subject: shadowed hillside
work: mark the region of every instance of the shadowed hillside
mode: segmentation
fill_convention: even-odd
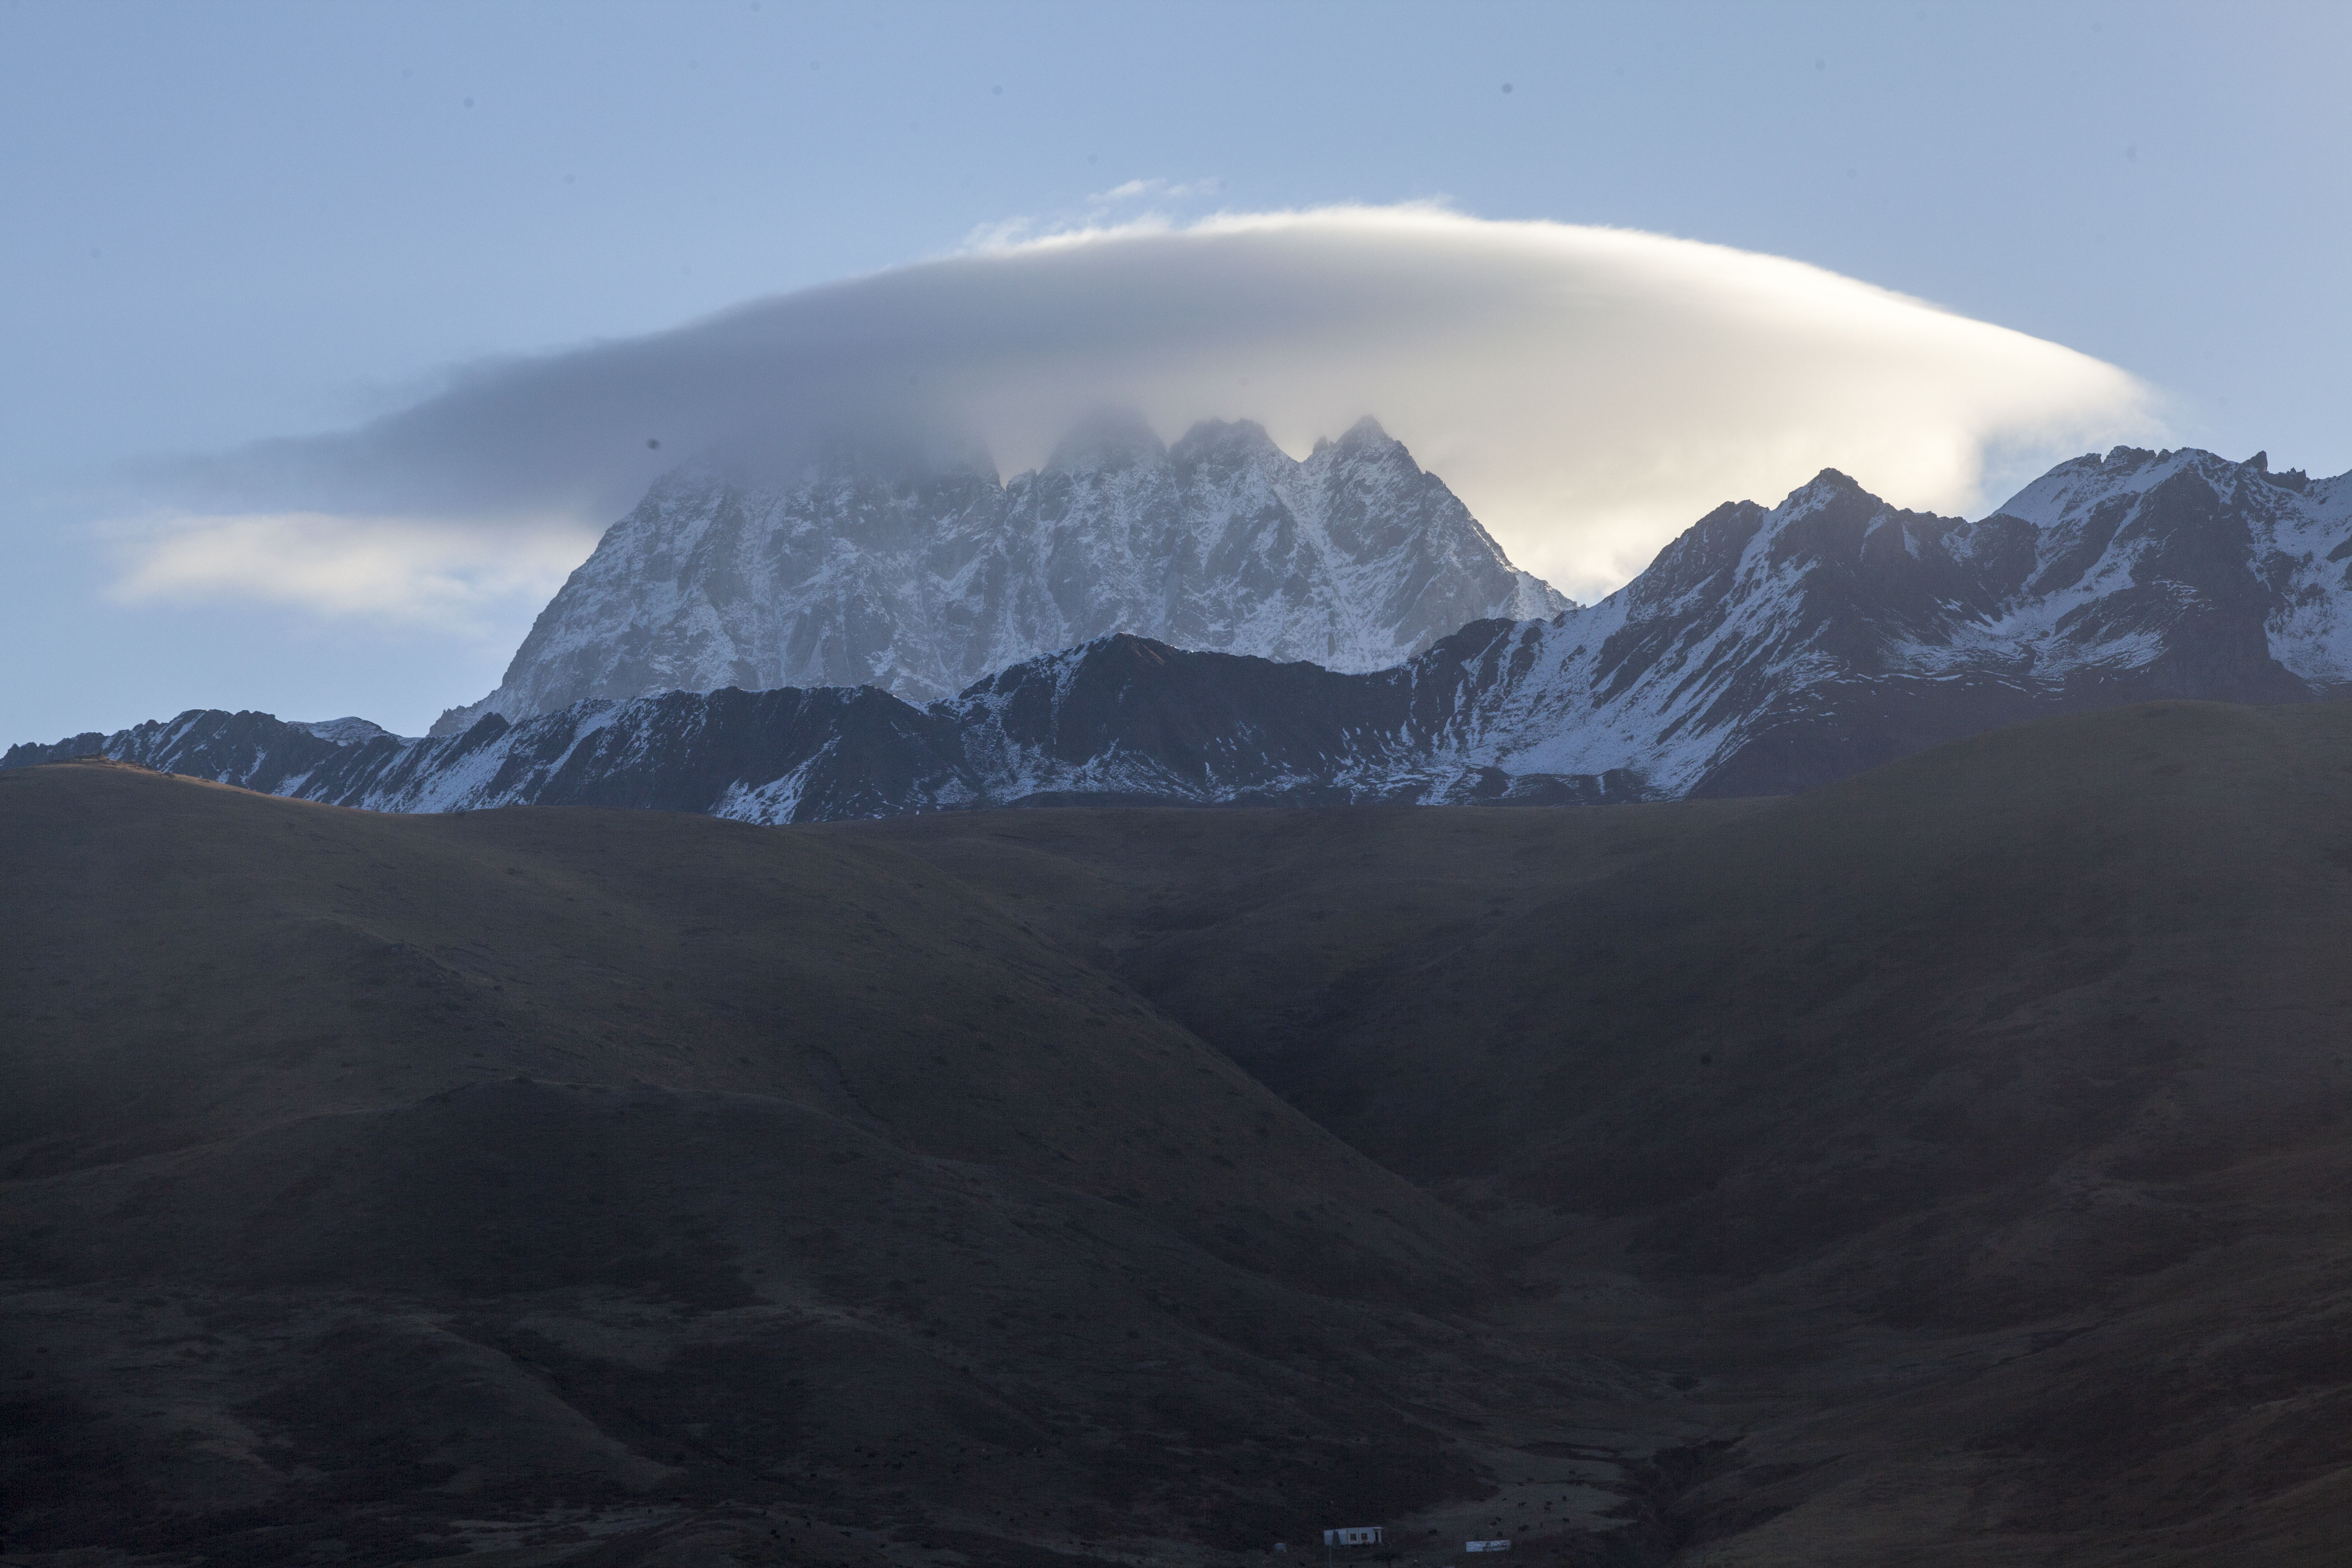
[[[1384,1521],[1410,1561],[1493,1533],[1547,1563],[2326,1562],[2352,1509],[2352,710],[2166,704],[2007,730],[1793,799],[1578,809],[990,812],[774,831],[667,814],[542,810],[382,817],[87,763],[0,774],[0,1013],[9,1559],[95,1546],[180,1561],[388,1561],[487,1550],[485,1562],[1227,1563],[1329,1523]]]
[[[1366,1369],[1383,1345],[1444,1354],[1485,1285],[1453,1215],[1336,1141],[1129,992],[906,855],[685,816],[545,811],[408,819],[299,805],[109,765],[12,773],[0,796],[14,894],[5,906],[7,1272],[45,1282],[10,1299],[11,1543],[294,1553],[342,1522],[274,1535],[281,1521],[362,1515],[405,1541],[421,1495],[428,1515],[514,1502],[669,1507],[799,1508],[876,1539],[885,1525],[1074,1541],[1144,1527],[1241,1543],[1279,1535],[1300,1507],[1475,1495],[1475,1469]],[[129,1342],[172,1347],[126,1384],[116,1360]]]
[[[2352,709],[2166,704],[2005,730],[1790,800],[1514,814],[1391,812],[1253,816],[937,818],[823,830],[914,848],[1089,954],[1368,1153],[1455,1205],[1549,1300],[1517,1318],[1546,1341],[1684,1369],[1743,1441],[1685,1501],[1719,1528],[1789,1510],[1696,1562],[1868,1561],[1976,1561],[1952,1535],[1982,1536],[1983,1560],[2144,1561],[2256,1542],[2283,1555],[2336,1538],[2352,1510],[2352,1358],[2337,1349],[2352,1300]]]

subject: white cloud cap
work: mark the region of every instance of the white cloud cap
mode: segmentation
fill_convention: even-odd
[[[788,438],[857,412],[948,417],[987,442],[1006,471],[1039,463],[1068,424],[1106,402],[1134,405],[1170,437],[1202,416],[1255,417],[1294,452],[1370,413],[1454,488],[1519,563],[1583,599],[1618,586],[1688,523],[1726,499],[1775,500],[1824,466],[1839,467],[1896,503],[1960,512],[1981,508],[1990,464],[2008,479],[2075,451],[2158,433],[2148,389],[2124,372],[2071,350],[1794,261],[1647,234],[1538,222],[1492,222],[1413,206],[1320,210],[1080,230],[984,248],[755,302],[669,332],[467,369],[418,405],[342,435],[274,442],[165,471],[174,504],[223,516],[161,536],[128,582],[137,591],[261,592],[336,611],[370,606],[398,615],[487,589],[507,554],[544,573],[556,519],[599,526],[625,511],[652,476],[679,458],[724,444]],[[310,539],[320,559],[290,571],[247,523]],[[347,571],[322,559],[347,546],[376,564]],[[401,538],[416,542],[411,567],[384,565]],[[456,548],[451,530],[472,530],[484,554]]]

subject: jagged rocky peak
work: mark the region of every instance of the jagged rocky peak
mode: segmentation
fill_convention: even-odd
[[[1783,505],[1793,510],[1824,503],[1832,500],[1848,497],[1861,497],[1874,501],[1879,500],[1865,489],[1857,479],[1832,467],[1825,467],[1810,481],[1790,493]]]
[[[1141,415],[1132,409],[1117,407],[1100,410],[1082,420],[1057,444],[1044,471],[1054,473],[1092,472],[1156,466],[1165,461],[1169,448]]]
[[[871,432],[767,450],[728,450],[663,477],[543,611],[495,693],[436,722],[435,735],[458,734],[488,711],[515,720],[592,698],[624,700],[661,690],[874,685],[917,702],[945,698],[992,671],[1041,653],[1123,631],[1187,647],[1314,661],[1341,671],[1393,667],[1473,619],[1556,615],[1569,601],[1513,564],[1455,497],[1370,419],[1296,461],[1255,422],[1202,422],[1169,447],[1140,416],[1110,408],[1078,424],[1042,469],[1002,482],[988,454],[935,433]]]
[[[1336,447],[1351,447],[1375,450],[1402,446],[1391,438],[1375,416],[1365,415],[1339,437],[1318,437],[1313,447],[1313,454],[1318,456]]]
[[[1252,419],[1206,420],[1195,424],[1171,449],[1171,460],[1181,468],[1206,467],[1234,468],[1263,465],[1284,470],[1296,466],[1261,425]]]
[[[406,811],[536,802],[656,805],[778,822],[1024,800],[1591,801],[1799,790],[2011,721],[2159,697],[2284,701],[2352,691],[2352,474],[2309,481],[2205,452],[2122,448],[2063,463],[1978,521],[1900,510],[1829,469],[1773,507],[1729,502],[1701,519],[1618,594],[1550,616],[1474,619],[1398,668],[1336,674],[1327,659],[1237,658],[1104,627],[998,664],[955,697],[918,710],[874,689],[676,692],[625,703],[595,698],[507,724],[495,717],[446,739],[409,742],[349,721],[290,726],[257,714],[208,713],[9,751],[0,768],[101,754],[313,799]],[[1006,624],[970,610],[992,607],[1068,633],[1093,606],[1133,604],[1156,590],[1165,617],[1226,638],[1269,605],[1274,634],[1335,636],[1329,605],[1391,606],[1450,551],[1492,549],[1445,489],[1370,426],[1294,461],[1249,426],[1219,424],[1159,452],[1155,437],[1073,440],[1055,464],[1003,485],[965,475],[994,500],[957,519],[916,506],[943,545],[908,557],[941,583],[926,645],[978,659]],[[716,509],[690,485],[657,492],[597,553],[631,605],[692,584],[698,614],[717,616],[719,571],[813,549],[854,576],[884,554],[829,496],[727,489]],[[1347,534],[1352,496],[1376,519],[1423,518],[1403,552],[1317,545]],[[695,645],[659,622],[647,659]],[[861,490],[885,514],[912,491]],[[534,638],[566,631],[551,612]]]

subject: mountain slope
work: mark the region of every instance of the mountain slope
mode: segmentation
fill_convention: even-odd
[[[822,828],[821,834],[913,851],[1105,967],[1369,1153],[1475,1215],[1550,1298],[1516,1319],[1568,1347],[1684,1357],[1726,1440],[1685,1494],[1686,1564],[2325,1562],[2352,1513],[2352,1370],[2339,1331],[2352,1311],[2352,1235],[2339,1194],[2352,1170],[2352,703],[2267,708],[2167,702],[2013,726],[1797,797],[1570,812],[954,815]]]
[[[1400,1557],[1496,1536],[1555,1568],[2335,1563],[2351,1510],[2352,1070],[2344,1048],[2352,868],[2352,706],[2158,703],[2012,727],[1798,797],[1573,810],[971,811],[765,832],[667,813],[530,810],[423,817],[348,812],[89,763],[0,774],[0,855],[21,874],[0,910],[0,1045],[13,1093],[0,1108],[0,1486],[12,1555],[115,1552],[161,1563],[400,1561],[472,1549],[499,1561],[1066,1568],[1140,1560],[1222,1568],[1335,1520],[1386,1523]]]
[[[1026,801],[1559,803],[1779,794],[1811,787],[2006,722],[2163,696],[2282,702],[2352,684],[2352,475],[2317,482],[2195,452],[2116,451],[2062,465],[1992,516],[1975,522],[1896,510],[1830,471],[1772,508],[1727,504],[1693,527],[1618,595],[1541,621],[1473,622],[1398,667],[1358,675],[1115,636],[1020,662],[921,710],[873,689],[667,694],[621,704],[596,699],[510,726],[492,714],[461,735],[429,741],[216,712],[9,752],[0,767],[96,753],[306,798],[399,811],[536,803],[662,806],[767,822],[814,821]]]
[[[1498,1363],[1450,1322],[1495,1287],[1448,1211],[1333,1139],[1130,993],[911,857],[665,813],[543,811],[400,817],[294,803],[97,763],[0,779],[0,854],[17,875],[1,914],[0,1258],[0,1459],[10,1552],[91,1549],[301,1562],[325,1539],[374,1562],[499,1543],[501,1519],[561,1530],[566,1506],[656,1535],[697,1518],[761,1542],[781,1520],[827,1542],[789,1560],[869,1563],[910,1520],[985,1562],[1113,1531],[1237,1545],[1295,1531],[1317,1506],[1476,1497],[1479,1465],[1412,1409],[1426,1380],[1386,1378],[1354,1352]],[[126,1374],[110,1345],[121,1334],[182,1347]]]
[[[1486,658],[1493,669],[1445,737],[1452,754],[1517,773],[1636,773],[1661,795],[1768,794],[1813,786],[1943,742],[2028,717],[2167,696],[2273,702],[2325,694],[2352,682],[2352,581],[2338,565],[2352,550],[2352,474],[2317,482],[2189,449],[2161,454],[2125,447],[2061,465],[1990,517],[1974,522],[1895,509],[1830,470],[1769,511],[1749,502],[1722,507],[1679,538],[1624,590],[1540,626],[1500,630]]]
[[[496,693],[436,722],[435,735],[457,734],[488,712],[516,720],[592,699],[626,700],[662,690],[874,685],[920,703],[1027,658],[1118,633],[1359,672],[1395,665],[1471,619],[1550,615],[1567,601],[1511,563],[1456,499],[1370,419],[1296,462],[1253,424],[1202,424],[1170,448],[1137,420],[1105,416],[1072,434],[1045,468],[1000,485],[989,460],[833,445],[787,479],[744,479],[712,466],[674,471],[607,535],[537,620]]]
[[[493,713],[457,738],[415,740],[379,734],[340,746],[268,715],[199,710],[117,733],[10,749],[0,769],[94,755],[308,800],[385,811],[453,811],[517,805],[584,805],[690,811],[761,823],[803,822],[1086,797],[1179,803],[1638,799],[1640,788],[1626,777],[1513,779],[1432,752],[1432,735],[1465,697],[1461,656],[1487,643],[1495,627],[1485,622],[1398,669],[1349,677],[1309,664],[1194,653],[1121,635],[1026,662],[921,710],[876,689],[673,692],[621,704],[596,699],[510,725]]]

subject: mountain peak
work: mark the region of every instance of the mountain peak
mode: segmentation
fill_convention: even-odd
[[[1228,804],[1245,799],[1486,799],[1547,779],[1527,800],[1799,790],[2007,721],[2158,697],[2274,702],[2352,691],[2352,474],[2296,486],[2204,450],[2060,463],[2003,512],[1976,521],[1892,508],[1828,468],[1777,509],[1727,502],[1670,543],[1648,570],[1601,604],[1549,619],[1518,608],[1517,574],[1436,479],[1393,485],[1385,467],[1171,465],[1135,483],[713,498],[647,508],[616,529],[544,616],[499,694],[411,743],[347,721],[295,725],[219,712],[11,752],[4,766],[98,753],[326,801],[403,809],[560,801],[656,804],[772,822],[1081,795]],[[965,668],[959,697],[919,711],[879,691],[759,691],[756,686],[896,686],[928,695]],[[1194,432],[1195,444],[1250,443],[1255,427],[1223,424]]]
[[[944,467],[953,444],[877,435],[803,444],[797,471],[768,451],[667,475],[604,539],[540,616],[494,694],[436,722],[436,735],[455,735],[487,710],[519,719],[593,698],[625,700],[659,691],[874,686],[919,703],[958,692],[989,671],[1116,631],[1138,632],[1178,646],[1367,670],[1395,666],[1470,621],[1553,613],[1565,601],[1512,565],[1455,498],[1419,472],[1374,420],[1360,420],[1335,447],[1365,460],[1338,472],[1293,461],[1255,421],[1202,421],[1168,448],[1137,411],[1106,406],[1071,430],[1041,473],[1001,484],[984,452]],[[1126,475],[1118,483],[1072,482],[1076,473]],[[742,478],[755,461],[765,484]]]
[[[1166,446],[1140,413],[1128,406],[1102,408],[1087,416],[1056,446],[1045,469],[1049,472],[1073,472],[1091,470],[1116,470],[1160,460],[1168,454]]]
[[[1855,499],[1876,502],[1880,500],[1851,476],[1834,468],[1824,468],[1811,479],[1789,493],[1778,510],[1785,515],[1795,516],[1812,511],[1843,500]]]
[[[1313,450],[1318,456],[1334,450],[1346,454],[1391,448],[1402,449],[1402,444],[1391,436],[1374,416],[1368,415],[1360,418],[1338,438],[1323,437],[1316,442]]]
[[[1270,457],[1289,460],[1261,424],[1246,419],[1230,421],[1212,419],[1196,423],[1170,450],[1171,459],[1187,466],[1204,463],[1238,465]]]

